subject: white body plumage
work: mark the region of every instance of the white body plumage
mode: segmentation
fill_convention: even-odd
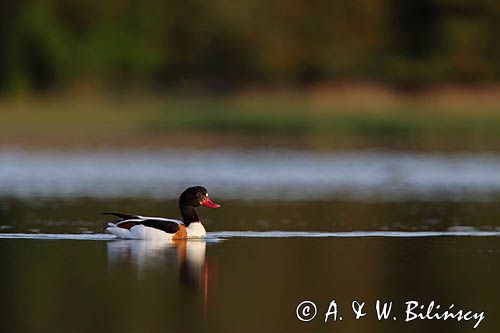
[[[117,224],[110,222],[105,230],[111,233],[119,238],[126,239],[160,240],[170,240],[174,237],[175,233],[169,233],[156,228],[146,226],[141,224],[137,224],[128,229],[117,226]],[[201,222],[192,222],[186,228],[187,238],[203,238],[206,236],[206,232]],[[142,220],[153,219],[166,223],[173,222],[183,226],[181,221],[170,219],[143,217],[142,216],[138,219],[122,221],[119,224],[126,222],[136,222],[140,223]]]

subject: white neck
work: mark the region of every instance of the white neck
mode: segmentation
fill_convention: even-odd
[[[187,237],[190,238],[201,238],[205,237],[206,233],[205,229],[202,224],[201,222],[193,222],[189,224],[187,228]]]

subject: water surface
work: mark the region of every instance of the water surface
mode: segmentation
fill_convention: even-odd
[[[397,309],[394,314],[403,320],[402,305],[406,300],[435,301],[448,305],[452,303],[470,309],[485,311],[488,317],[480,326],[482,332],[498,332],[498,322],[495,314],[500,305],[496,291],[500,272],[497,264],[500,256],[497,238],[479,237],[377,238],[242,238],[217,242],[188,241],[183,244],[154,243],[141,241],[119,241],[33,240],[3,239],[0,245],[2,256],[2,271],[0,278],[3,287],[1,323],[2,331],[15,332],[37,331],[114,332],[160,331],[190,332],[194,331],[249,332],[259,330],[268,332],[285,330],[295,332],[318,331],[351,331],[418,332],[436,330],[443,332],[471,332],[473,323],[419,321],[405,324],[401,321],[377,322],[372,314],[357,322],[349,312],[351,300],[365,301],[373,305],[376,299],[393,300]],[[295,306],[304,299],[314,300],[322,312],[333,298],[342,307],[345,320],[326,324],[319,319],[306,324],[295,319]]]
[[[40,196],[55,197],[129,197],[134,196],[164,198],[176,198],[183,189],[192,184],[205,184],[214,194],[229,199],[243,199],[318,200],[341,199],[364,200],[433,200],[445,198],[449,200],[492,200],[500,197],[500,155],[483,153],[428,154],[375,151],[324,153],[314,153],[284,150],[266,150],[234,151],[228,150],[199,152],[167,150],[151,152],[132,151],[122,152],[83,152],[71,153],[49,152],[31,153],[11,151],[0,151],[0,195],[24,197]]]
[[[488,317],[479,325],[482,332],[497,332],[500,327],[495,314],[500,305],[496,292],[500,275],[500,230],[497,223],[500,212],[495,202],[426,202],[258,201],[226,200],[222,209],[200,211],[209,231],[207,240],[172,243],[119,240],[101,231],[107,217],[95,214],[104,207],[160,215],[176,211],[176,200],[160,200],[149,198],[107,199],[36,199],[3,198],[1,208],[0,259],[2,263],[0,278],[4,291],[1,300],[1,330],[11,332],[43,331],[106,332],[169,331],[179,332],[208,331],[230,332],[319,331],[418,332],[436,330],[443,332],[471,332],[473,322],[417,321],[404,324],[403,305],[407,300],[432,301],[484,311]],[[304,299],[315,301],[320,311],[325,312],[330,301],[335,299],[346,318],[341,322],[323,323],[320,317],[306,324],[295,317],[295,307]],[[375,319],[373,311],[363,320],[356,321],[350,311],[350,301],[365,301],[373,307],[377,299],[394,302],[396,321],[380,322]]]
[[[500,330],[498,287],[500,276],[500,206],[498,202],[500,190],[500,159],[492,154],[427,155],[379,152],[316,154],[289,151],[209,152],[194,153],[169,151],[156,153],[42,153],[0,152],[0,282],[3,290],[0,299],[0,332],[256,332],[430,332],[473,332],[473,322],[439,321],[404,321],[404,303],[412,299],[427,304],[433,300],[447,309],[452,303],[457,308],[485,312],[486,318],[475,332],[496,332]],[[101,230],[109,217],[97,214],[103,211],[117,211],[178,218],[176,195],[186,186],[198,183],[206,185],[213,199],[223,204],[221,210],[199,209],[208,233],[207,239],[171,243],[116,239]],[[310,322],[298,321],[295,307],[304,300],[313,300],[318,308],[319,316]],[[375,317],[374,306],[376,299],[394,302],[393,314],[398,320],[378,321]],[[323,323],[323,317],[331,300],[336,300],[343,317],[343,321]],[[367,316],[356,321],[349,305],[354,300],[367,302]]]

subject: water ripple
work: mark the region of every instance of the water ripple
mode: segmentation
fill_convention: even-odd
[[[205,241],[210,242],[216,242],[224,239],[239,238],[367,238],[372,237],[395,238],[439,237],[463,237],[467,236],[476,237],[500,237],[500,231],[483,231],[472,230],[468,231],[413,231],[409,232],[399,231],[363,231],[341,232],[307,232],[285,231],[264,231],[260,232],[254,231],[230,231],[208,232]],[[96,241],[105,240],[103,241],[118,240],[115,236],[107,234],[58,234],[0,233],[0,239],[26,239],[49,240],[92,240]]]

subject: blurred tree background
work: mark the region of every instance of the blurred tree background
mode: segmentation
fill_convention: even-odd
[[[126,1],[122,0],[5,0],[0,2],[0,130],[0,146],[31,147],[91,146],[214,147],[222,145],[278,145],[334,149],[376,147],[434,150],[449,149],[500,149],[500,45],[496,32],[500,31],[500,2],[492,0],[350,0],[243,0],[239,1],[163,0]]]
[[[497,34],[500,29],[500,2],[492,0],[421,0],[417,1],[367,0],[338,1],[310,0],[271,1],[267,0],[160,1],[156,0],[130,1],[65,0],[7,1],[0,2],[0,91],[4,93],[19,91],[39,91],[85,85],[89,83],[128,87],[152,87],[191,86],[222,90],[249,84],[269,84],[293,87],[325,80],[368,80],[412,88],[443,82],[471,83],[496,81],[500,76],[500,45]]]

